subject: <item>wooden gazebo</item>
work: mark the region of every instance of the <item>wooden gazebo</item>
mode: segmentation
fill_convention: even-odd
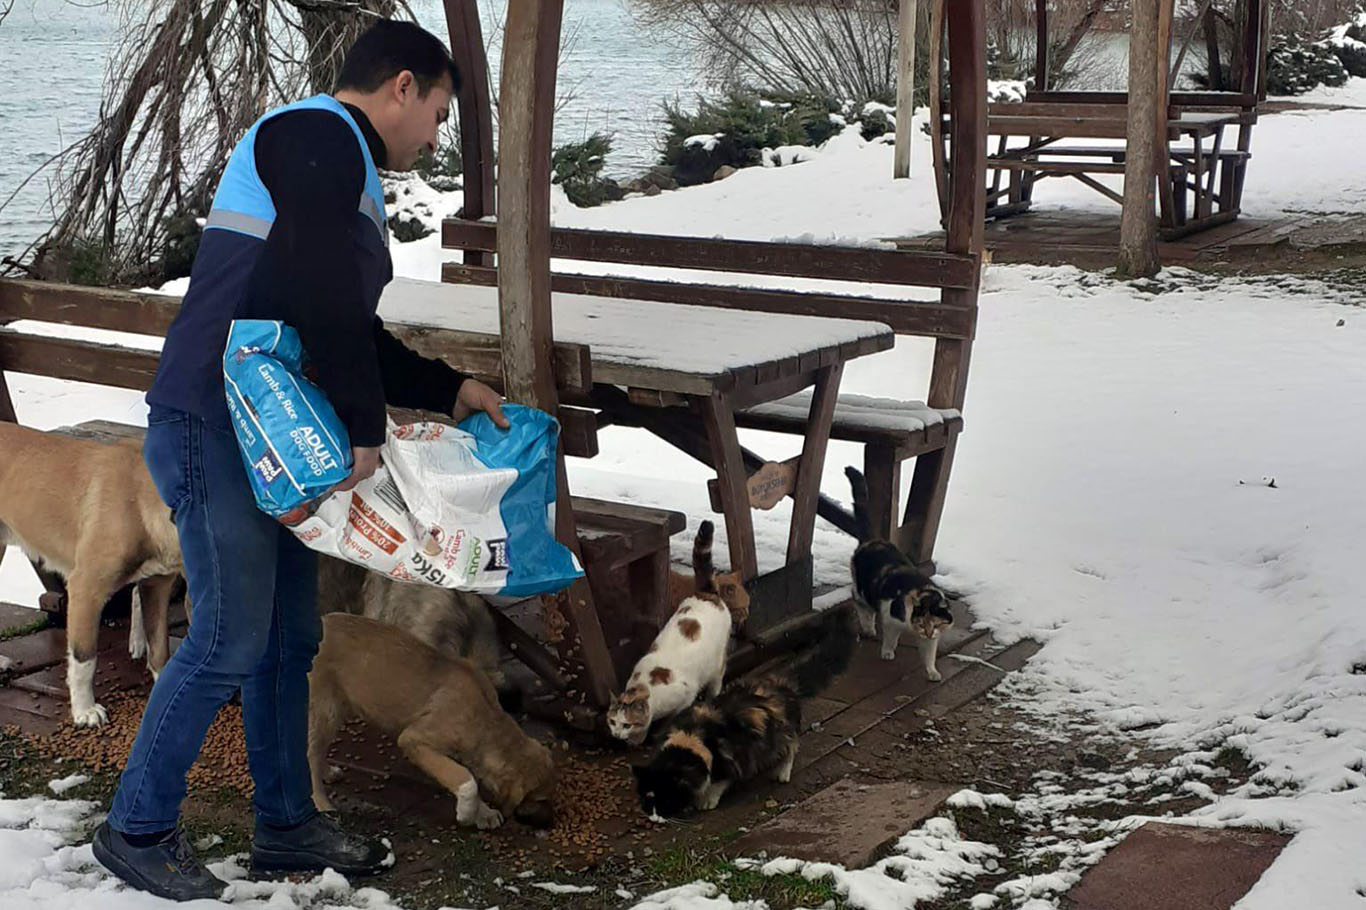
[[[597,455],[597,428],[612,424],[642,427],[715,470],[712,507],[724,514],[730,560],[753,592],[750,617],[731,667],[741,673],[803,641],[813,611],[811,546],[817,515],[848,531],[854,526],[849,512],[819,490],[829,438],[861,443],[881,534],[896,535],[912,558],[929,570],[960,430],[979,289],[986,143],[985,32],[982,0],[946,0],[956,167],[946,178],[947,237],[942,251],[913,251],[552,229],[549,218],[551,137],[562,0],[510,0],[504,38],[496,193],[490,84],[475,0],[445,0],[452,50],[464,77],[459,100],[465,173],[464,211],[443,224],[443,245],[460,255],[442,268],[442,282],[396,279],[385,291],[379,312],[404,342],[503,389],[508,398],[558,414],[562,426],[556,534],[582,557],[588,578],[545,604],[544,636],[497,612],[503,641],[552,690],[530,706],[585,730],[601,724],[601,710],[673,608],[666,602],[669,536],[683,528],[683,516],[647,505],[571,497],[563,457]],[[24,373],[132,389],[147,389],[158,363],[157,343],[179,309],[178,297],[30,281],[0,281],[0,420],[17,420],[4,373]],[[924,403],[840,399],[839,382],[847,360],[890,348],[897,333],[935,339],[932,375]],[[551,272],[552,257],[735,275],[734,281],[666,280]],[[751,508],[771,508],[786,497],[794,503],[783,566],[760,573]],[[790,433],[802,438],[800,456],[775,463],[740,444],[741,426]],[[77,339],[43,329],[46,322],[147,336],[141,341]],[[774,289],[773,277],[842,281],[847,293]],[[901,465],[915,460],[904,516],[898,519]],[[59,579],[48,576],[45,603],[56,608],[64,597]],[[96,435],[137,435],[140,429],[101,426]],[[685,353],[673,361],[651,349],[671,346]]]
[[[1232,67],[1237,89],[1226,91],[1173,91],[1171,86],[1213,0],[1203,0],[1173,60],[1175,0],[1159,0],[1158,83],[1160,121],[1156,130],[1164,149],[1156,170],[1161,234],[1170,240],[1238,218],[1259,102],[1265,98],[1265,71],[1270,0],[1239,0],[1236,33],[1241,38]],[[989,103],[987,133],[997,140],[986,161],[989,180],[984,201],[986,218],[1003,218],[1029,210],[1037,182],[1050,177],[1072,177],[1122,206],[1123,195],[1095,178],[1125,173],[1125,146],[1091,140],[1126,140],[1128,92],[1054,90],[1049,69],[1049,0],[1035,0],[1037,41],[1033,83],[1023,102]],[[945,65],[939,42],[943,26],[937,21],[932,31],[931,120],[941,210],[947,218],[950,176],[954,160],[953,103],[944,101],[941,86]],[[1237,131],[1236,140],[1227,141],[1230,128]]]
[[[712,502],[724,513],[733,567],[742,569],[754,599],[747,633],[755,661],[811,617],[811,534],[817,513],[847,530],[853,527],[849,514],[818,491],[827,438],[863,441],[866,472],[885,501],[879,524],[892,533],[902,460],[917,460],[900,541],[928,569],[961,420],[978,287],[982,229],[985,134],[985,26],[982,0],[947,0],[938,19],[947,34],[956,167],[944,177],[943,195],[948,232],[943,252],[907,252],[558,229],[549,224],[550,153],[562,0],[510,0],[504,34],[496,205],[490,87],[475,0],[445,0],[451,47],[465,79],[459,98],[466,193],[463,212],[443,225],[443,245],[462,254],[442,269],[445,282],[497,287],[506,393],[512,398],[560,413],[569,438],[592,440],[596,427],[610,423],[642,426],[717,470]],[[716,320],[735,310],[877,320],[900,333],[936,336],[935,368],[926,404],[896,434],[880,431],[837,397],[843,357],[886,347],[890,338],[843,345],[844,354],[814,352],[789,364],[769,363],[727,376],[727,382],[693,387],[684,382],[607,381],[588,339],[593,376],[588,394],[556,382],[551,292],[618,299],[626,303],[664,302],[717,308]],[[580,584],[558,601],[592,701],[601,704],[635,657],[608,646],[631,628],[613,620],[598,583]],[[820,278],[938,288],[936,301],[759,290],[744,286],[744,274]],[[733,286],[708,284],[551,272],[551,256],[562,259],[741,273]],[[785,493],[795,500],[786,566],[763,575],[758,574],[750,507],[768,508]],[[738,425],[804,433],[803,455],[782,465],[768,462],[738,444]],[[561,540],[576,544],[576,519],[562,466],[558,517]],[[657,603],[641,611],[650,635],[666,614]]]

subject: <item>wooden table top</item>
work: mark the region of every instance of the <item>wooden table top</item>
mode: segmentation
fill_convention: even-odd
[[[555,341],[588,345],[594,383],[694,395],[733,390],[797,374],[891,348],[895,337],[889,326],[875,322],[808,316],[764,313],[724,308],[557,293],[552,296]],[[383,293],[378,314],[387,321],[499,335],[497,288],[395,278]]]

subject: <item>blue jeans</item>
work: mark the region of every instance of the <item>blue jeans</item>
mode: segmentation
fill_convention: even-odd
[[[316,606],[316,557],[286,528],[257,509],[234,434],[179,411],[153,407],[143,447],[144,457],[160,496],[171,509],[181,545],[192,615],[188,634],[155,683],[109,815],[110,827],[125,834],[148,834],[175,826],[186,790],[186,774],[197,757],[215,714],[241,688],[242,714],[258,820],[287,827],[315,815],[307,757],[308,674],[322,633]]]

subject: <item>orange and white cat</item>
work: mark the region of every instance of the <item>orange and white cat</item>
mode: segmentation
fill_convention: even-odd
[[[719,594],[712,559],[713,523],[705,520],[700,527],[693,547],[694,591],[683,597],[645,655],[637,662],[622,694],[613,698],[606,717],[610,734],[635,746],[644,742],[653,723],[675,715],[693,703],[700,693],[714,696],[720,693],[725,671],[728,645],[737,609],[747,614],[748,596],[736,578],[732,594],[733,607]],[[671,583],[671,593],[677,588],[677,581]]]

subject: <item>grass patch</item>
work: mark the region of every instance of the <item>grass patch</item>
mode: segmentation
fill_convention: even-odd
[[[812,881],[795,874],[765,875],[756,870],[741,870],[729,860],[711,851],[678,845],[651,858],[646,865],[649,874],[661,882],[659,888],[673,887],[700,880],[712,882],[734,901],[763,900],[774,910],[795,907],[817,907],[832,901],[834,907],[841,908],[846,905],[831,881],[823,879]]]
[[[26,624],[5,629],[0,631],[0,642],[7,641],[41,631],[48,627],[48,619],[46,614],[41,614],[39,617]]]

